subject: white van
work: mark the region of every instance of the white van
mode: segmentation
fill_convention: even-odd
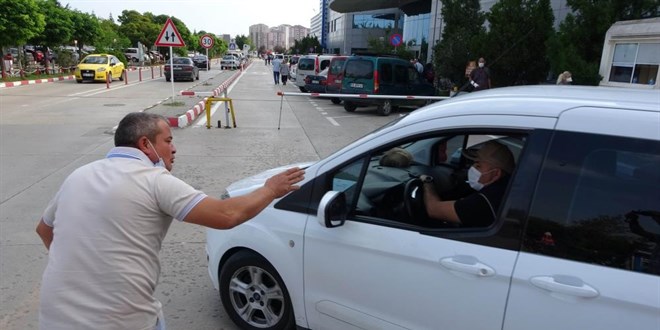
[[[295,71],[295,84],[299,88],[301,92],[306,92],[305,85],[305,77],[308,75],[318,75],[322,71],[329,66],[331,59],[336,55],[306,55],[299,58],[296,70]]]

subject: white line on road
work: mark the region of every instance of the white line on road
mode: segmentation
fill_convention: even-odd
[[[331,117],[326,117],[326,119],[327,119],[335,126],[340,126],[338,122],[337,122]]]

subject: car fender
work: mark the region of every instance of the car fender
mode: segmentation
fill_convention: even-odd
[[[282,279],[288,291],[294,311],[297,325],[306,326],[307,322],[304,306],[303,262],[304,231],[308,216],[307,214],[296,214],[296,218],[292,218],[290,212],[273,209],[271,204],[263,213],[261,217],[247,222],[228,230],[207,229],[207,253],[209,257],[209,274],[215,288],[219,290],[218,276],[221,262],[240,250],[247,249],[259,254],[271,263]],[[214,247],[216,251],[209,251],[210,247]]]

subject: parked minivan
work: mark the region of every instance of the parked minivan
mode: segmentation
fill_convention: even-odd
[[[330,61],[335,55],[306,55],[299,58],[298,62],[297,67],[295,71],[296,73],[295,83],[299,88],[301,92],[308,92],[305,88],[305,77],[308,75],[317,75],[327,67],[330,65]]]
[[[341,94],[361,94],[433,96],[435,92],[434,87],[421,77],[419,73],[412,64],[402,58],[374,56],[352,56],[345,62],[341,90]],[[352,112],[359,106],[377,105],[379,115],[388,116],[394,109],[400,106],[422,106],[431,102],[424,100],[394,99],[369,98],[343,98],[345,111]]]
[[[299,189],[274,201],[251,220],[228,230],[207,229],[206,244],[209,276],[230,319],[242,329],[446,329],[459,330],[658,329],[660,314],[660,101],[656,90],[576,86],[525,86],[490,89],[437,102],[393,121],[323,159],[273,169],[232,183],[223,194],[226,198],[246,195],[262,187],[268,177],[296,165],[307,171]],[[473,171],[466,170],[475,165],[465,152],[494,141],[511,152],[514,159],[507,183],[500,190],[501,203],[492,210],[493,218],[477,226],[454,225],[428,216],[424,189],[433,187],[448,199],[456,199]],[[413,160],[402,166],[390,166],[381,161],[395,146],[408,152]],[[484,218],[482,213],[460,215],[466,220]],[[477,187],[468,193],[475,197],[488,193]],[[421,174],[433,177],[422,183]]]

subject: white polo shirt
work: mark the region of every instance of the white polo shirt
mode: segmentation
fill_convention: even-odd
[[[44,212],[43,219],[46,224],[54,228],[54,238],[50,247],[48,263],[42,279],[40,302],[40,329],[153,329],[162,305],[153,296],[160,272],[160,262],[158,256],[164,238],[173,218],[183,219],[195,205],[207,196],[171,174],[165,168],[155,167],[145,154],[134,148],[118,147],[112,149],[105,158],[78,168],[65,181]]]

